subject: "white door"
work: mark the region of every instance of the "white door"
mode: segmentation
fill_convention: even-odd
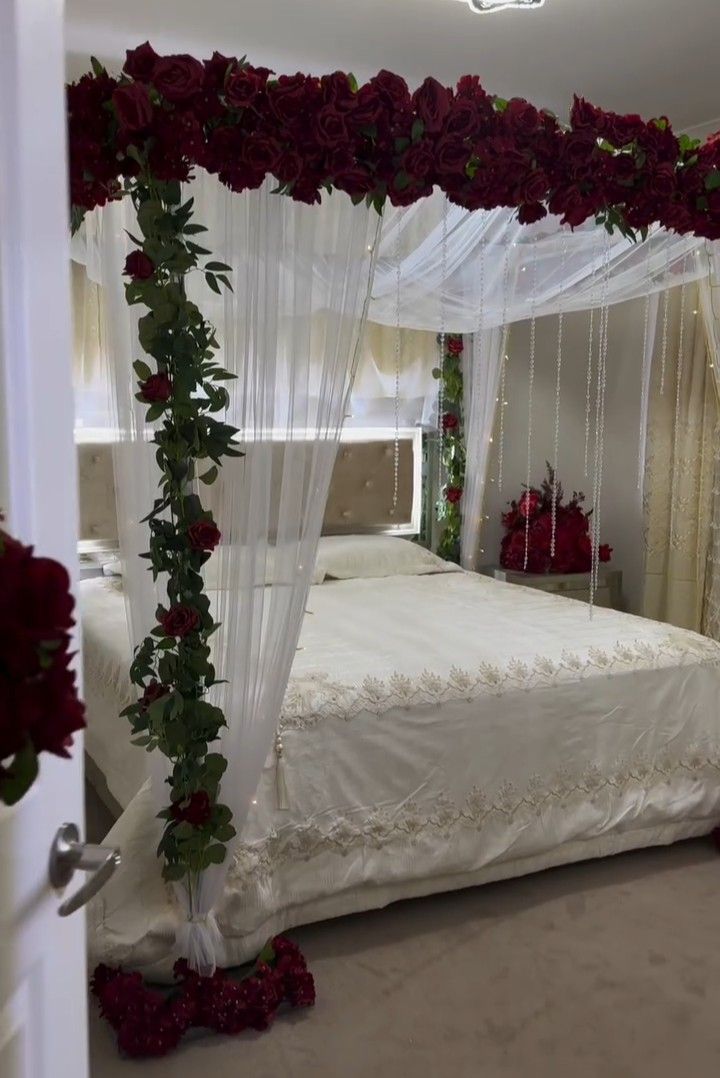
[[[76,572],[76,487],[71,376],[68,223],[65,149],[63,0],[0,0],[0,501],[7,512],[7,531],[36,547],[38,553],[55,558]],[[82,738],[76,738],[72,761],[42,755],[40,780],[15,808],[0,807],[0,1075],[4,1078],[87,1078],[87,978],[83,911],[61,918],[58,906],[89,878],[79,871],[61,894],[50,886],[48,868],[52,840],[62,824],[83,822]]]

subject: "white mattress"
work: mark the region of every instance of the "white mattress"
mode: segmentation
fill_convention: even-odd
[[[297,924],[385,904],[396,899],[501,878],[569,861],[704,833],[720,818],[720,727],[716,705],[720,688],[720,645],[698,635],[611,611],[597,609],[591,622],[584,604],[467,574],[330,582],[313,588],[282,719],[284,780],[289,796],[286,811],[277,807],[277,761],[271,753],[218,910],[229,963],[246,960],[270,934]],[[111,833],[125,851],[125,867],[90,910],[92,956],[130,964],[162,977],[171,967],[177,913],[154,858],[158,826],[146,787],[133,800]],[[85,745],[123,805],[141,784],[148,757],[128,745],[126,722],[115,717],[129,696],[123,598],[114,580],[92,580],[82,583],[86,682],[90,724]]]

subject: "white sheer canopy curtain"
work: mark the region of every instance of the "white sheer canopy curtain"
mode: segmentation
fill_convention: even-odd
[[[242,196],[228,191],[213,178],[202,173],[188,189],[195,199],[194,219],[210,229],[199,240],[216,258],[231,265],[233,290],[217,297],[206,288],[201,273],[190,277],[188,291],[218,331],[221,361],[238,379],[228,384],[231,400],[226,420],[239,428],[243,458],[226,461],[216,485],[199,489],[205,503],[213,507],[223,539],[207,566],[206,578],[221,626],[213,638],[214,660],[221,683],[213,692],[228,721],[219,747],[228,762],[219,797],[231,808],[240,835],[271,748],[303,618],[331,476],[356,363],[369,296],[379,220],[376,214],[339,194],[312,208],[271,193],[270,184]],[[145,437],[142,410],[133,399],[132,359],[139,357],[135,310],[124,305],[121,276],[132,207],[108,207],[89,243],[101,256],[101,277],[106,293],[108,345],[115,373],[120,440],[116,481],[133,642],[137,644],[153,623],[155,597],[139,551],[148,548],[145,528],[137,524],[151,505],[157,477]],[[193,894],[177,888],[186,916],[179,930],[175,948],[205,974],[223,961],[222,941],[213,912],[224,886],[231,850],[225,864],[206,870]],[[167,801],[162,768],[154,775],[159,803]]]

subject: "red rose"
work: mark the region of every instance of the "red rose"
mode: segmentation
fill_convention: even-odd
[[[450,355],[457,356],[461,355],[464,350],[464,343],[461,335],[450,335],[447,340],[446,347],[447,351]]]
[[[527,225],[542,219],[547,215],[547,211],[544,205],[539,202],[523,203],[518,210],[518,219],[519,223]]]
[[[452,486],[448,486],[445,491],[445,496],[447,501],[452,504],[456,504],[461,500],[463,492],[463,488]]]
[[[531,172],[526,176],[521,185],[520,191],[523,202],[530,203],[539,202],[543,200],[546,196],[548,188],[548,180],[546,175],[542,170],[536,169]]]
[[[442,427],[444,431],[452,431],[457,429],[459,425],[459,418],[453,413],[445,413],[442,417]]]
[[[339,190],[343,191],[351,196],[364,195],[372,191],[374,184],[373,178],[369,172],[361,166],[354,166],[334,174],[334,184]]]
[[[471,155],[471,151],[462,140],[455,137],[445,136],[437,144],[435,150],[435,159],[438,172],[446,174],[455,175],[462,173]]]
[[[509,101],[506,109],[502,114],[504,124],[512,131],[519,134],[533,132],[539,125],[540,115],[537,109],[524,99],[514,98]]]
[[[522,517],[533,517],[541,503],[541,496],[537,491],[532,490],[523,492],[518,504],[518,510]]]
[[[203,62],[204,72],[204,87],[209,90],[216,91],[222,90],[225,84],[229,69],[237,64],[237,60],[231,57],[227,57],[215,50],[210,59]]]
[[[168,102],[179,103],[190,99],[202,89],[205,75],[202,63],[191,56],[186,54],[177,54],[161,58],[157,61],[154,71],[152,81],[156,89]]]
[[[212,811],[212,807],[209,795],[206,791],[200,790],[191,794],[188,798],[181,802],[176,802],[172,805],[171,812],[172,818],[178,822],[186,822],[195,827],[201,827],[209,821]]]
[[[654,196],[660,199],[670,199],[676,190],[676,173],[674,168],[670,163],[659,165],[656,169],[648,173],[646,179],[647,186]]]
[[[409,89],[405,79],[384,69],[371,79],[369,85],[375,89],[387,107],[394,111],[399,111],[409,108],[411,101]]]
[[[377,88],[366,83],[359,90],[356,96],[356,103],[352,115],[353,125],[357,127],[368,127],[376,123],[383,111],[383,103]]]
[[[469,99],[475,102],[479,106],[490,103],[490,97],[483,88],[478,75],[467,75],[460,78],[457,84],[456,96],[459,98]]]
[[[434,161],[431,142],[425,140],[409,147],[403,158],[402,165],[405,171],[410,177],[422,179],[431,171]]]
[[[141,711],[146,712],[151,704],[168,695],[170,691],[169,687],[153,679],[145,687],[142,695],[139,700]]]
[[[307,80],[305,75],[299,73],[291,76],[281,75],[275,83],[270,84],[267,88],[267,93],[270,110],[274,117],[282,123],[290,123],[302,112],[308,95]]]
[[[211,520],[200,520],[192,524],[187,530],[187,535],[192,549],[199,551],[211,551],[218,545],[222,537],[220,532],[216,525]]]
[[[445,120],[450,110],[452,98],[451,92],[434,78],[428,76],[412,96],[412,103],[417,115],[423,122],[425,131],[430,134],[441,132]]]
[[[478,111],[473,101],[462,98],[453,100],[445,121],[444,128],[447,134],[457,139],[463,139],[477,133],[480,121]]]
[[[594,157],[597,146],[596,139],[590,132],[583,131],[569,133],[565,136],[561,144],[561,158],[568,166],[575,173],[581,170],[590,168]]]
[[[340,146],[347,141],[347,128],[342,114],[333,105],[327,105],[317,113],[314,124],[316,137],[320,145],[332,149]]]
[[[336,110],[347,113],[354,110],[357,104],[357,95],[352,89],[348,76],[343,72],[337,71],[328,75],[322,76],[320,80],[323,98],[326,104],[334,106]]]
[[[273,170],[281,155],[281,147],[276,140],[267,135],[261,134],[252,134],[246,139],[243,145],[243,159],[254,172],[263,174]]]
[[[136,250],[127,256],[123,273],[129,276],[134,280],[146,280],[153,276],[155,269],[155,265],[151,259],[142,250]]]
[[[283,974],[283,981],[285,997],[290,1004],[295,1007],[306,1007],[314,1005],[316,997],[313,975],[303,966],[297,965]]]
[[[198,611],[192,607],[182,604],[174,604],[160,619],[160,624],[167,635],[183,639],[199,627],[201,619]]]
[[[574,95],[573,104],[570,116],[570,123],[573,129],[578,130],[589,129],[596,132],[599,131],[600,125],[605,114],[598,108],[583,98]]]
[[[285,183],[291,183],[295,181],[301,173],[303,168],[303,160],[299,153],[289,150],[281,154],[273,169],[273,173],[280,182]]]
[[[152,121],[153,115],[153,106],[146,85],[137,82],[118,87],[112,94],[112,100],[117,118],[121,129],[128,132],[142,131],[148,127]]]
[[[143,82],[150,82],[159,57],[148,41],[132,50],[127,50],[125,63],[123,69],[131,78]]]
[[[599,561],[605,563],[610,561],[612,556],[613,548],[607,544],[601,544],[599,547]]]
[[[262,82],[255,72],[248,70],[240,70],[231,74],[225,87],[225,97],[229,105],[235,108],[245,108],[252,104],[256,98],[262,86]]]
[[[172,382],[166,373],[155,373],[139,384],[139,389],[144,401],[148,403],[163,403],[170,399],[173,391],[172,386]]]

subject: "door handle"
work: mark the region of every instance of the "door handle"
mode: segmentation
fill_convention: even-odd
[[[68,916],[86,904],[107,882],[121,863],[121,854],[118,848],[100,846],[81,842],[78,828],[75,824],[66,823],[57,832],[51,848],[49,864],[49,879],[53,887],[57,889],[65,888],[77,869],[92,873],[83,885],[69,898],[64,901],[58,909],[58,914],[63,917]]]

